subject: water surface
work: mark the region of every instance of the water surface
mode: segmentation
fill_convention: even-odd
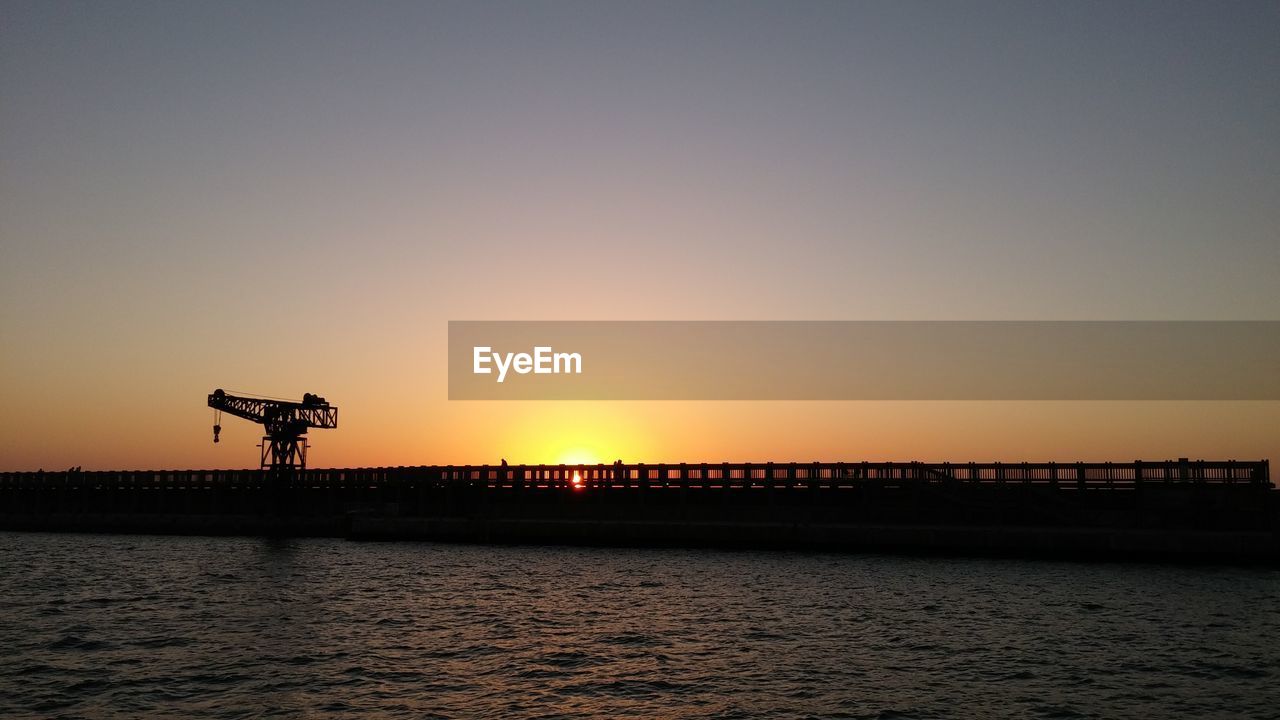
[[[1071,717],[1276,717],[1280,701],[1280,570],[743,552],[356,543],[337,541],[0,533],[0,717],[359,717],[370,718],[647,717],[790,718]]]

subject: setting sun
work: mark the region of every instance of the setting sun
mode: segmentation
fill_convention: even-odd
[[[564,451],[558,456],[557,461],[559,464],[570,465],[593,465],[602,464],[603,460],[595,453],[590,450],[581,448],[572,448]]]

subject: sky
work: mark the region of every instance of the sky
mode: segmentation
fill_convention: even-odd
[[[446,341],[448,320],[1002,320],[1280,320],[1280,3],[569,2],[15,2],[0,0],[0,470],[254,467],[260,428],[231,418],[214,446],[205,396],[216,388],[292,398],[316,391],[340,407],[339,429],[312,433],[313,467],[525,462],[653,461],[1280,459],[1280,402],[452,402],[447,399]]]

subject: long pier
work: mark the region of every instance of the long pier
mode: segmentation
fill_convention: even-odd
[[[1098,559],[1189,559],[1280,563],[1280,507],[1266,461],[1183,460],[1122,463],[941,463],[901,462],[430,466],[301,470],[282,476],[259,470],[195,470],[0,472],[0,529],[235,534],[329,535],[364,539],[421,539],[496,542],[559,542],[636,545],[696,545],[1088,557]]]

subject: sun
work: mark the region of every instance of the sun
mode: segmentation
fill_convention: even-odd
[[[595,465],[603,462],[597,454],[588,449],[582,448],[570,448],[560,453],[557,459],[557,463],[565,465]]]

